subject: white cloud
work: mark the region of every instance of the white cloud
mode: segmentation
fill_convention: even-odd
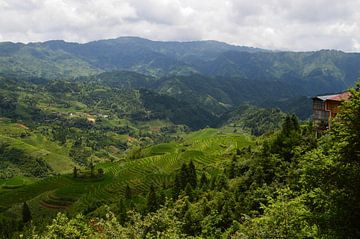
[[[331,48],[349,51],[359,51],[360,29],[358,22],[360,22],[360,1],[356,0],[259,0],[255,1],[239,0],[94,0],[0,0],[0,41],[19,41],[24,42],[57,39],[85,42],[93,40],[123,36],[138,36],[158,40],[191,40],[212,39],[242,45],[274,49],[297,50],[313,50],[325,48]]]

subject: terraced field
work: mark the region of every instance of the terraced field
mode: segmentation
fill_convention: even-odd
[[[242,148],[252,144],[251,138],[247,135],[235,134],[224,134],[213,129],[206,129],[201,131],[187,135],[182,142],[157,145],[143,149],[143,151],[146,157],[126,162],[104,163],[96,166],[105,169],[105,176],[98,179],[75,179],[68,175],[64,175],[51,177],[20,188],[8,189],[4,188],[0,189],[0,208],[10,208],[6,212],[16,211],[15,208],[20,206],[23,201],[28,201],[31,209],[35,214],[42,215],[51,215],[59,211],[77,212],[87,210],[104,203],[109,204],[118,202],[120,198],[124,196],[126,186],[128,185],[134,194],[143,194],[148,192],[150,185],[153,185],[158,188],[166,187],[172,184],[174,179],[174,172],[180,168],[183,162],[189,163],[191,159],[196,164],[197,168],[207,167],[215,163],[230,154],[234,153],[237,148]]]
[[[50,141],[40,134],[36,132],[30,132],[26,125],[16,123],[12,123],[8,121],[0,119],[0,143],[5,144],[11,145],[11,147],[18,149],[25,152],[28,155],[35,158],[39,158],[45,160],[54,171],[62,173],[67,173],[72,171],[74,164],[68,155],[68,149],[55,143]]]

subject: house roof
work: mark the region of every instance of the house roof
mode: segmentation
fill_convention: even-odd
[[[332,101],[342,101],[346,100],[350,98],[351,94],[350,92],[343,92],[341,93],[328,95],[324,95],[318,96],[313,97],[313,99],[319,99],[323,101],[331,100]]]

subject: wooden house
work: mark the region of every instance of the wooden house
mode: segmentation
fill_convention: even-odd
[[[330,129],[331,125],[331,121],[336,115],[339,111],[339,106],[341,102],[350,98],[351,94],[350,92],[343,92],[341,93],[328,95],[324,95],[316,96],[312,98],[313,102],[312,112],[313,111],[312,117],[314,125],[317,129],[322,130]]]

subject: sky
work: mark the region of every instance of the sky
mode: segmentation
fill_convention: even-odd
[[[303,51],[325,49],[334,49],[352,52],[360,52],[360,0],[190,0],[0,0],[0,41],[26,42],[34,42],[52,40],[63,40],[82,43],[100,39],[106,39],[124,36],[137,36],[153,40],[172,41],[216,40],[232,44],[256,47],[275,50],[284,50]]]

